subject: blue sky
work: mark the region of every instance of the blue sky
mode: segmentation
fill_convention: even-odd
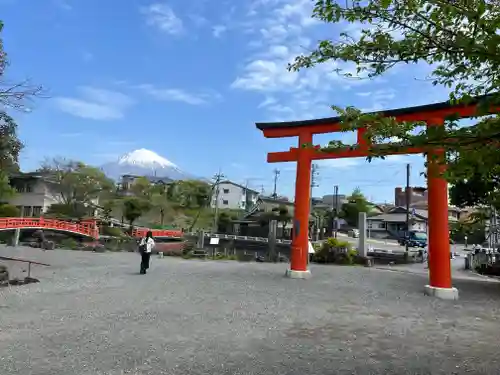
[[[318,39],[336,36],[347,28],[354,34],[360,31],[356,25],[323,25],[310,19],[313,0],[280,0],[216,1],[201,0],[160,2],[141,0],[118,1],[76,0],[31,0],[28,13],[26,2],[19,0],[0,0],[0,7],[5,25],[3,39],[11,64],[7,77],[11,80],[29,78],[47,88],[48,98],[36,101],[30,114],[14,113],[20,128],[20,135],[26,145],[21,160],[23,170],[34,170],[45,157],[61,155],[99,166],[137,148],[151,149],[193,174],[210,177],[220,168],[227,177],[239,182],[249,181],[250,186],[271,192],[274,167],[281,170],[278,189],[281,194],[294,196],[295,167],[291,164],[266,164],[266,152],[286,150],[297,143],[295,139],[266,139],[255,127],[255,122],[309,119],[334,115],[329,105],[356,106],[365,110],[377,110],[430,103],[447,99],[446,91],[434,88],[426,79],[430,69],[421,65],[399,67],[381,79],[356,81],[346,80],[331,72],[336,66],[323,66],[299,73],[289,73],[285,67],[293,57],[311,48]],[[314,196],[331,193],[334,185],[339,185],[341,193],[349,193],[358,185],[369,198],[381,202],[394,200],[394,187],[405,184],[405,163],[412,164],[412,185],[425,185],[422,156],[400,156],[368,163],[358,158],[319,162],[319,187],[315,188]],[[340,136],[323,135],[315,137],[315,143],[324,144]],[[351,135],[342,135],[342,140],[353,140]]]

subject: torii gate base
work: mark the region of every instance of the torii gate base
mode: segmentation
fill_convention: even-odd
[[[295,161],[297,165],[295,194],[294,235],[292,243],[290,269],[285,272],[287,276],[293,278],[309,278],[311,274],[308,268],[308,230],[310,199],[311,167],[313,160],[359,157],[365,157],[374,151],[379,155],[427,153],[428,182],[429,284],[424,287],[425,294],[445,299],[458,299],[458,290],[452,286],[448,217],[448,194],[447,181],[443,178],[440,172],[444,150],[429,147],[409,147],[399,148],[396,152],[388,149],[387,145],[374,145],[364,137],[365,128],[357,128],[357,145],[328,152],[319,151],[319,146],[313,147],[313,135],[342,131],[341,119],[337,117],[303,121],[272,123],[257,123],[257,128],[261,130],[266,138],[298,137],[298,147],[282,152],[269,153],[267,159],[269,163]],[[445,119],[450,116],[457,116],[463,118],[474,116],[482,98],[478,98],[466,104],[453,105],[447,102],[409,108],[396,109],[378,113],[383,116],[395,118],[399,121],[425,122],[428,127],[443,125]]]

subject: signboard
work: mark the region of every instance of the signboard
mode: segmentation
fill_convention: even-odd
[[[213,238],[210,238],[210,245],[218,245],[219,243],[219,238],[215,237],[211,237]]]

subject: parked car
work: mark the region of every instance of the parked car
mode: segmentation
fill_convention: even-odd
[[[415,247],[424,248],[427,246],[427,235],[425,232],[415,231],[409,231],[409,232],[399,239],[398,238],[398,243],[403,246]]]
[[[348,236],[351,237],[355,238],[359,238],[359,230],[357,229],[352,229],[348,231]]]

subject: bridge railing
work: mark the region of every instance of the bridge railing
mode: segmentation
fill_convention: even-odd
[[[90,236],[91,237],[98,238],[98,229],[94,222],[80,223],[74,223],[55,219],[41,218],[0,218],[0,229],[34,228],[39,228],[56,229],[78,233]]]
[[[205,237],[207,237],[225,239],[242,240],[247,241],[262,242],[266,243],[268,242],[268,238],[262,237],[246,236],[234,235],[224,234],[220,234],[204,233]],[[276,238],[276,242],[282,244],[291,244],[292,242],[291,240],[277,239]],[[192,233],[184,233],[184,235],[197,236],[198,236],[198,233],[194,232],[190,232]]]
[[[178,238],[182,238],[184,234],[182,231],[176,230],[159,230],[143,228],[137,228],[132,231],[132,236],[135,237],[145,237],[148,231],[152,232],[153,237],[165,237]]]

